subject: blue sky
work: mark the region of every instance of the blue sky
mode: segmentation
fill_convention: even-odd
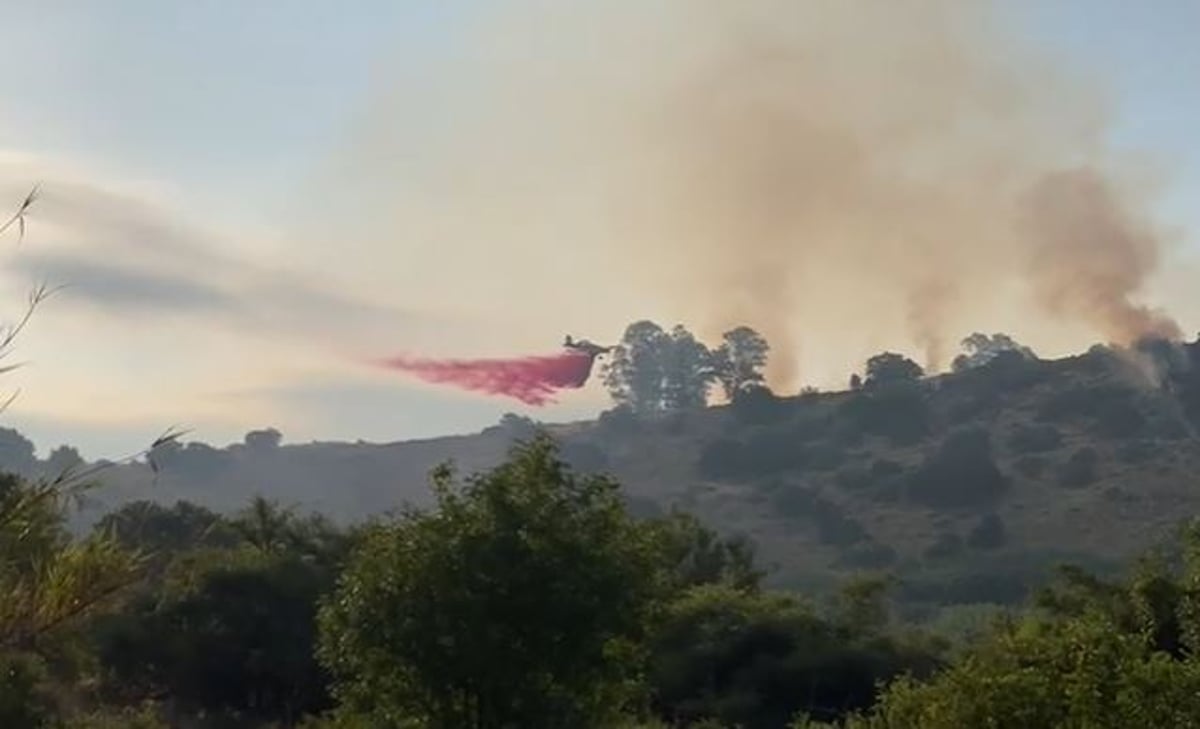
[[[1200,70],[1200,47],[1194,41],[1194,29],[1200,27],[1200,4],[1186,0],[1158,0],[1138,4],[1117,0],[1021,0],[1008,6],[1016,25],[1045,48],[1055,49],[1068,63],[1102,77],[1113,89],[1118,103],[1112,137],[1114,144],[1143,150],[1171,164],[1177,179],[1163,199],[1163,213],[1194,228],[1200,206],[1200,146],[1196,142],[1197,123],[1200,119],[1200,96],[1191,87]]]
[[[373,104],[389,104],[386,87],[398,76],[422,81],[433,99],[456,44],[480,21],[467,0],[412,3],[360,0],[342,4],[308,0],[272,1],[49,0],[42,3],[8,3],[0,35],[7,103],[0,105],[1,191],[13,197],[35,177],[48,179],[48,205],[61,204],[33,223],[18,272],[69,272],[97,301],[67,299],[47,309],[28,339],[29,369],[20,375],[21,398],[9,415],[11,423],[29,432],[43,449],[67,440],[94,457],[123,452],[177,422],[196,426],[197,437],[220,443],[260,425],[276,425],[291,439],[387,440],[479,429],[516,405],[419,387],[335,363],[339,348],[360,353],[410,344],[457,353],[553,348],[566,328],[584,336],[614,337],[620,325],[589,310],[587,298],[522,327],[515,307],[507,320],[489,319],[486,301],[502,295],[480,283],[477,301],[458,310],[413,311],[414,302],[388,299],[386,278],[371,278],[370,262],[356,262],[365,275],[340,281],[332,269],[340,259],[370,257],[370,248],[356,247],[353,215],[334,224],[323,217],[322,196],[328,172],[356,156],[355,135],[371,125]],[[1111,142],[1147,153],[1169,170],[1170,188],[1154,203],[1165,220],[1184,229],[1189,241],[1200,240],[1199,94],[1200,51],[1190,34],[1200,26],[1200,5],[1182,0],[1138,4],[1106,0],[1025,0],[1001,6],[1022,35],[1110,87],[1115,103]],[[87,290],[89,269],[66,255],[84,244],[81,229],[114,247],[100,258],[171,273],[149,288],[127,275]],[[594,412],[604,401],[594,387],[549,412],[549,417],[570,418]],[[114,301],[140,293],[157,298],[155,317]],[[95,225],[78,210],[102,210],[113,219]],[[522,251],[492,250],[495,260],[521,259]],[[263,289],[273,291],[271,302],[245,304]],[[402,103],[383,119],[405,119]],[[26,279],[18,279],[7,292],[18,297]],[[183,241],[175,250],[159,242],[169,238]]]

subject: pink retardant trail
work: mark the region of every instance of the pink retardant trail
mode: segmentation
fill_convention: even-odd
[[[587,381],[591,373],[594,358],[584,353],[568,352],[564,354],[505,359],[449,360],[397,357],[381,361],[383,366],[409,373],[427,382],[452,385],[463,389],[511,397],[530,405],[541,406],[555,402],[552,396],[559,390],[581,388]]]

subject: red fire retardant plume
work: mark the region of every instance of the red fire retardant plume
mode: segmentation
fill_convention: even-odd
[[[578,389],[586,383],[591,373],[594,358],[584,353],[566,352],[558,355],[529,357],[510,359],[441,360],[399,357],[382,361],[383,366],[406,372],[428,382],[446,384],[468,390],[512,397],[530,405],[541,406],[554,402],[553,395],[561,389]]]

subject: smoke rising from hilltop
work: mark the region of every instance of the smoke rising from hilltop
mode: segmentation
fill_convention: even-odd
[[[1105,152],[1105,97],[1007,33],[987,4],[948,0],[741,0],[615,0],[585,3],[510,0],[488,3],[453,55],[396,82],[373,108],[344,176],[368,189],[346,192],[376,209],[360,216],[362,240],[389,240],[396,257],[377,266],[378,286],[475,307],[515,321],[618,328],[645,315],[695,326],[706,339],[742,322],[758,328],[773,342],[773,384],[794,385],[798,358],[806,349],[855,354],[904,341],[920,348],[929,367],[945,366],[959,338],[975,328],[1007,329],[1022,340],[1049,321],[1121,344],[1147,333],[1177,335],[1177,325],[1136,301],[1161,256],[1159,237],[1140,199],[1128,196],[1120,163]],[[449,295],[428,271],[449,270],[467,293]]]

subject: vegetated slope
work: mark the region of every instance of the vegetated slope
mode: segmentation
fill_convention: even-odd
[[[909,601],[941,603],[1016,600],[1057,561],[1070,560],[1098,568],[1124,560],[1167,537],[1180,520],[1200,511],[1200,488],[1193,478],[1200,460],[1195,424],[1200,421],[1200,346],[1152,343],[1129,352],[1096,347],[1086,355],[1048,362],[1007,355],[967,372],[846,392],[782,398],[754,389],[728,406],[642,419],[617,408],[594,422],[552,426],[567,459],[579,469],[610,472],[625,484],[631,503],[640,511],[678,507],[694,512],[722,531],[745,533],[757,542],[765,562],[776,567],[771,581],[784,586],[821,586],[860,569],[886,569],[902,576]],[[167,454],[156,480],[145,465],[117,469],[100,497],[107,507],[135,498],[187,499],[219,509],[240,508],[253,493],[351,521],[409,503],[429,503],[428,472],[450,458],[468,473],[498,463],[513,440],[531,435],[533,423],[511,416],[481,434],[393,444],[238,445],[220,450],[194,443]]]
[[[759,395],[661,428],[655,436],[634,432],[625,435],[630,462],[618,463],[634,493],[653,493],[643,474],[666,451],[694,464],[694,477],[669,496],[715,525],[753,535],[768,561],[779,565],[774,581],[798,586],[827,582],[855,569],[888,569],[904,577],[909,598],[937,602],[1004,601],[1014,599],[1058,561],[1081,562],[1097,568],[1123,561],[1166,537],[1179,521],[1200,511],[1200,489],[1193,476],[1200,464],[1200,445],[1194,437],[1200,387],[1200,348],[1151,345],[1129,353],[1097,348],[1083,356],[1051,362],[1005,357],[964,373],[858,392],[776,399]],[[654,454],[639,449],[639,443],[655,443]]]

